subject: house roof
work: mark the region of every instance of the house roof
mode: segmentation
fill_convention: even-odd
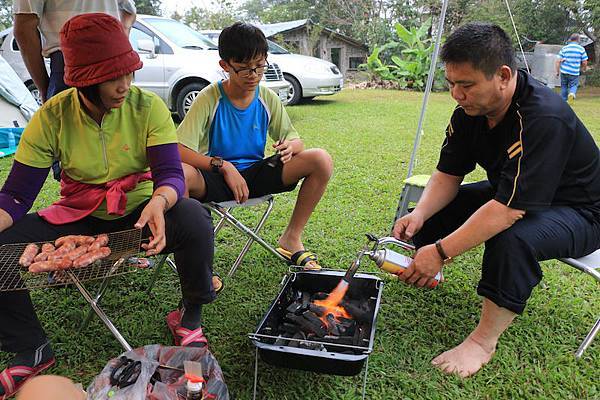
[[[301,19],[292,21],[269,24],[258,24],[257,26],[262,30],[266,37],[269,37],[303,28],[308,24],[317,25],[309,19]],[[368,50],[368,46],[350,37],[325,27],[322,27],[324,32],[331,34],[336,38],[346,42],[354,46],[363,48]]]

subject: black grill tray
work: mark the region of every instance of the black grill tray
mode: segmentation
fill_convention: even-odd
[[[339,351],[319,351],[280,345],[274,345],[276,338],[269,333],[274,332],[279,325],[285,309],[289,303],[293,291],[298,290],[310,292],[331,292],[336,286],[346,271],[302,271],[289,273],[282,284],[282,289],[257,327],[255,334],[250,335],[251,340],[258,349],[261,359],[269,364],[281,367],[331,374],[348,376],[357,375],[362,369],[363,365],[373,348],[377,315],[379,310],[383,286],[382,280],[375,276],[367,274],[356,274],[345,297],[370,302],[371,307],[370,326],[370,332],[364,345],[358,347],[339,345],[334,346]],[[354,354],[345,354],[351,351]]]

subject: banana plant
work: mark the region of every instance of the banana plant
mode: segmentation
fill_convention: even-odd
[[[399,41],[391,41],[380,47],[375,47],[367,59],[367,63],[360,65],[358,69],[368,71],[374,77],[384,80],[394,81],[401,88],[409,88],[417,90],[423,90],[429,69],[431,56],[434,46],[431,39],[427,35],[432,22],[430,18],[420,27],[412,27],[408,29],[398,22],[395,26],[396,35]],[[390,62],[384,62],[381,57],[383,52],[392,54],[387,58]],[[435,75],[440,75],[438,70]]]

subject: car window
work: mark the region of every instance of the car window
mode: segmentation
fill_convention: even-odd
[[[157,44],[156,40],[157,39],[152,36],[134,27],[133,26],[130,32],[129,39],[132,46],[135,51],[139,51],[138,45],[138,41],[141,40],[147,40],[151,41],[155,44],[155,48]]]
[[[193,49],[216,49],[215,44],[208,38],[185,25],[175,20],[159,18],[146,18],[143,20],[151,25],[179,47]]]
[[[273,54],[291,54],[287,50],[270,40],[268,40],[268,51]]]
[[[19,49],[16,39],[12,38],[12,42],[11,47],[13,51],[19,51]]]

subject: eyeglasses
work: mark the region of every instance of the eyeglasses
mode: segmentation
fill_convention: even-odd
[[[230,64],[229,65],[233,70],[234,72],[240,76],[240,77],[245,78],[249,77],[252,73],[254,73],[258,75],[262,75],[268,68],[270,66],[268,62],[264,65],[261,65],[254,68],[243,68],[238,70]]]

